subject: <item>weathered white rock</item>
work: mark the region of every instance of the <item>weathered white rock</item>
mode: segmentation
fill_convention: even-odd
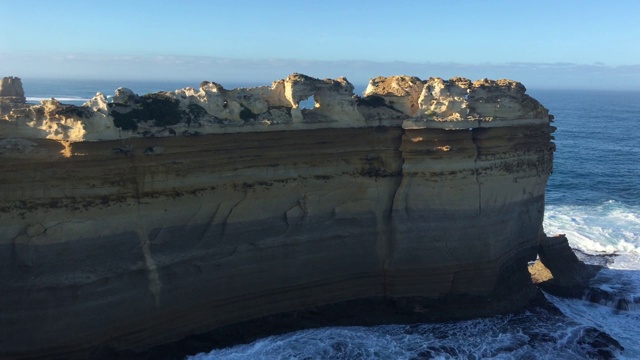
[[[106,96],[102,93],[98,92],[94,97],[83,104],[82,106],[91,109],[92,111],[100,113],[104,115],[108,115],[108,100]]]
[[[226,126],[245,126],[247,121],[257,121],[263,125],[286,124],[293,122],[315,123],[332,122],[338,122],[337,127],[364,126],[364,119],[355,108],[355,102],[353,98],[353,86],[345,78],[320,80],[299,74],[294,74],[284,79],[276,81],[270,86],[226,90],[219,84],[212,82],[203,82],[198,93],[192,88],[181,89],[172,93],[180,100],[180,109],[187,109],[189,105],[197,105],[205,109],[207,113],[215,118],[230,120],[222,123]],[[310,98],[314,98],[316,105],[314,109],[303,112],[299,107],[299,103]],[[268,130],[263,127],[256,127],[252,131]],[[272,121],[274,117],[278,119]]]
[[[454,78],[447,81],[440,78],[430,78],[426,83],[419,99],[419,107],[423,114],[431,118],[436,118],[443,121],[460,121],[464,119],[470,118],[467,98],[471,83],[468,79],[460,78]]]
[[[99,104],[105,100],[97,96],[88,102],[89,105],[80,107],[62,104],[53,98],[49,100],[42,100],[40,104],[12,110],[10,114],[0,119],[0,137],[18,137],[30,139],[46,139],[75,142],[117,139],[121,130],[114,125],[112,117],[105,113],[104,104]]]
[[[366,96],[378,96],[384,99],[387,105],[409,116],[413,116],[419,111],[418,101],[425,83],[418,78],[413,76],[398,76],[384,77],[380,76],[370,80],[367,88],[364,94]]]
[[[155,136],[173,136],[177,134],[198,134],[271,131],[378,126],[401,126],[407,129],[436,128],[458,129],[482,127],[513,126],[543,124],[549,121],[547,109],[526,94],[524,86],[511,80],[479,80],[474,83],[464,78],[443,79],[431,78],[425,82],[416,77],[404,76],[379,77],[372,79],[363,98],[354,96],[354,86],[345,78],[321,80],[300,74],[293,74],[268,86],[227,90],[222,85],[209,81],[202,82],[197,90],[191,87],[168,92],[161,92],[139,96],[125,88],[118,88],[109,103],[103,94],[98,94],[81,107],[61,104],[53,99],[38,105],[16,108],[0,117],[0,137],[11,134],[25,138],[43,138],[77,142]],[[299,103],[312,98],[316,105],[311,109],[301,109]]]
[[[528,125],[543,124],[550,121],[548,111],[538,102],[525,93],[526,89],[523,85],[515,81],[502,79],[497,81],[485,79],[472,82],[468,79],[458,77],[448,80],[444,80],[440,78],[429,78],[419,99],[420,112],[414,119],[410,119],[404,122],[403,126],[408,129],[429,128],[462,129],[467,128]]]
[[[112,98],[112,102],[118,104],[123,104],[127,105],[133,101],[137,96],[133,91],[127,88],[121,87],[115,90],[115,94]]]
[[[511,80],[501,79],[496,81],[487,79],[483,79],[474,82],[469,92],[469,104],[470,112],[478,117],[505,119],[537,119],[548,120],[548,111],[535,100],[525,93],[526,89],[522,84]]]

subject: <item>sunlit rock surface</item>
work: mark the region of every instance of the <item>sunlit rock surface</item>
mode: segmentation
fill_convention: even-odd
[[[121,87],[109,103],[103,93],[79,107],[48,100],[39,105],[17,107],[0,116],[0,357],[85,357],[97,349],[140,350],[214,328],[268,315],[355,300],[384,301],[420,319],[439,300],[439,318],[457,318],[522,309],[535,294],[526,263],[535,259],[542,234],[545,184],[552,169],[552,128],[547,110],[526,94],[524,86],[511,80],[421,79],[403,76],[373,79],[364,97],[353,95],[353,86],[345,78],[320,80],[296,73],[269,86],[228,90],[213,82],[203,82],[199,89],[188,88],[140,96]],[[300,101],[315,99],[314,109],[300,109]]]
[[[385,105],[392,107],[405,114],[411,116],[415,115],[418,110],[419,105],[418,100],[425,85],[423,81],[416,77],[402,76],[392,76],[390,77],[379,77],[372,79],[364,93],[365,97],[379,97],[384,99]]]

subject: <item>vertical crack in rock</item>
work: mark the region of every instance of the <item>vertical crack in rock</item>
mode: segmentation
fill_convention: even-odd
[[[308,217],[308,211],[306,203],[308,195],[306,191],[302,198],[297,200],[296,204],[289,208],[284,214],[284,219],[286,226],[283,232],[283,234],[289,231],[291,227],[295,226]],[[335,216],[335,207],[331,218],[333,219]]]
[[[393,188],[390,194],[390,200],[387,207],[379,206],[376,214],[378,227],[378,248],[382,261],[383,283],[383,293],[386,298],[388,295],[388,271],[393,254],[396,238],[396,228],[393,219],[393,214],[395,202],[401,185],[404,179],[403,171],[404,159],[400,145],[397,149],[400,165],[400,169],[398,175],[394,178]],[[378,202],[382,205],[380,197],[380,190],[378,186]],[[400,135],[400,140],[404,136],[405,130],[403,129]],[[386,217],[385,210],[387,211]]]
[[[403,176],[402,172],[398,176],[398,178],[396,182],[392,193],[390,205],[388,209],[388,214],[385,220],[385,232],[384,232],[386,248],[384,254],[384,266],[383,270],[384,274],[384,296],[388,295],[388,279],[387,269],[389,268],[391,259],[394,251],[396,239],[396,227],[393,220],[393,211],[395,202],[395,198],[399,190],[403,180]],[[404,162],[402,158],[400,162]]]
[[[390,236],[392,235],[391,226],[391,216],[393,200],[392,198],[390,209],[388,209],[389,213],[385,217],[385,208],[383,207],[384,203],[380,195],[380,183],[376,181],[378,207],[376,205],[376,217],[378,237],[377,236],[378,251],[380,255],[383,275],[382,290],[385,297],[387,296],[387,269],[391,251]]]
[[[160,293],[162,285],[159,276],[156,263],[153,259],[151,252],[149,234],[146,228],[141,207],[141,199],[142,193],[141,188],[143,187],[144,177],[144,173],[137,164],[135,155],[131,155],[132,163],[133,182],[137,206],[137,232],[144,258],[149,281],[149,289],[154,299],[156,306],[160,306]]]
[[[476,129],[470,129],[472,140],[475,146],[476,154],[474,161],[474,167],[475,177],[478,188],[478,215],[482,215],[482,189],[480,179],[480,172],[478,164],[480,153],[479,145],[475,136]]]
[[[229,220],[233,212],[237,207],[242,202],[247,199],[248,195],[248,191],[244,191],[244,197],[234,204],[230,209],[228,213],[222,222],[221,237],[222,238],[224,237],[226,233],[226,229],[228,224],[228,220]]]
[[[200,238],[199,242],[203,242],[205,238],[210,231],[214,226],[215,220],[221,207],[221,203],[218,203],[216,207],[212,212],[210,217],[209,217],[205,227],[203,229],[201,233],[199,238]]]
[[[159,306],[160,302],[160,291],[162,286],[157,269],[156,264],[152,257],[150,247],[150,243],[144,223],[141,218],[141,215],[139,211],[138,226],[138,236],[140,240],[149,279],[149,289],[153,296],[156,306]]]

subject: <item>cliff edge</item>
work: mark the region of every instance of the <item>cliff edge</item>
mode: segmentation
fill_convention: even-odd
[[[523,309],[536,295],[526,265],[536,257],[541,239],[545,186],[552,169],[553,151],[551,117],[543,106],[527,95],[524,85],[510,80],[427,79],[405,76],[373,78],[363,96],[356,96],[346,78],[320,80],[296,73],[269,86],[228,90],[213,82],[203,82],[198,90],[189,88],[140,96],[122,87],[109,99],[101,93],[82,106],[64,105],[54,99],[30,106],[16,106],[0,114],[0,356],[4,358],[39,357],[85,357],[105,349],[134,352],[227,325],[320,306],[383,303],[410,321],[463,318]],[[300,102],[312,98],[316,103],[313,109],[301,109]]]

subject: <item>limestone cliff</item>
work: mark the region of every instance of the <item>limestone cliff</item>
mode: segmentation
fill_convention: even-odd
[[[403,76],[373,79],[364,96],[354,96],[353,87],[345,78],[318,80],[297,73],[266,87],[228,90],[213,82],[203,82],[198,90],[191,88],[139,96],[126,89],[118,89],[110,102],[102,93],[80,107],[45,100],[39,105],[14,109],[0,117],[0,357],[84,356],[97,347],[136,351],[229,324],[277,313],[354,300],[384,299],[417,316],[439,300],[447,301],[445,317],[454,318],[522,308],[535,293],[527,271],[527,261],[535,259],[542,232],[545,184],[552,169],[552,128],[547,110],[526,94],[523,85],[509,80],[423,79]],[[302,110],[298,103],[313,96],[316,107]]]

